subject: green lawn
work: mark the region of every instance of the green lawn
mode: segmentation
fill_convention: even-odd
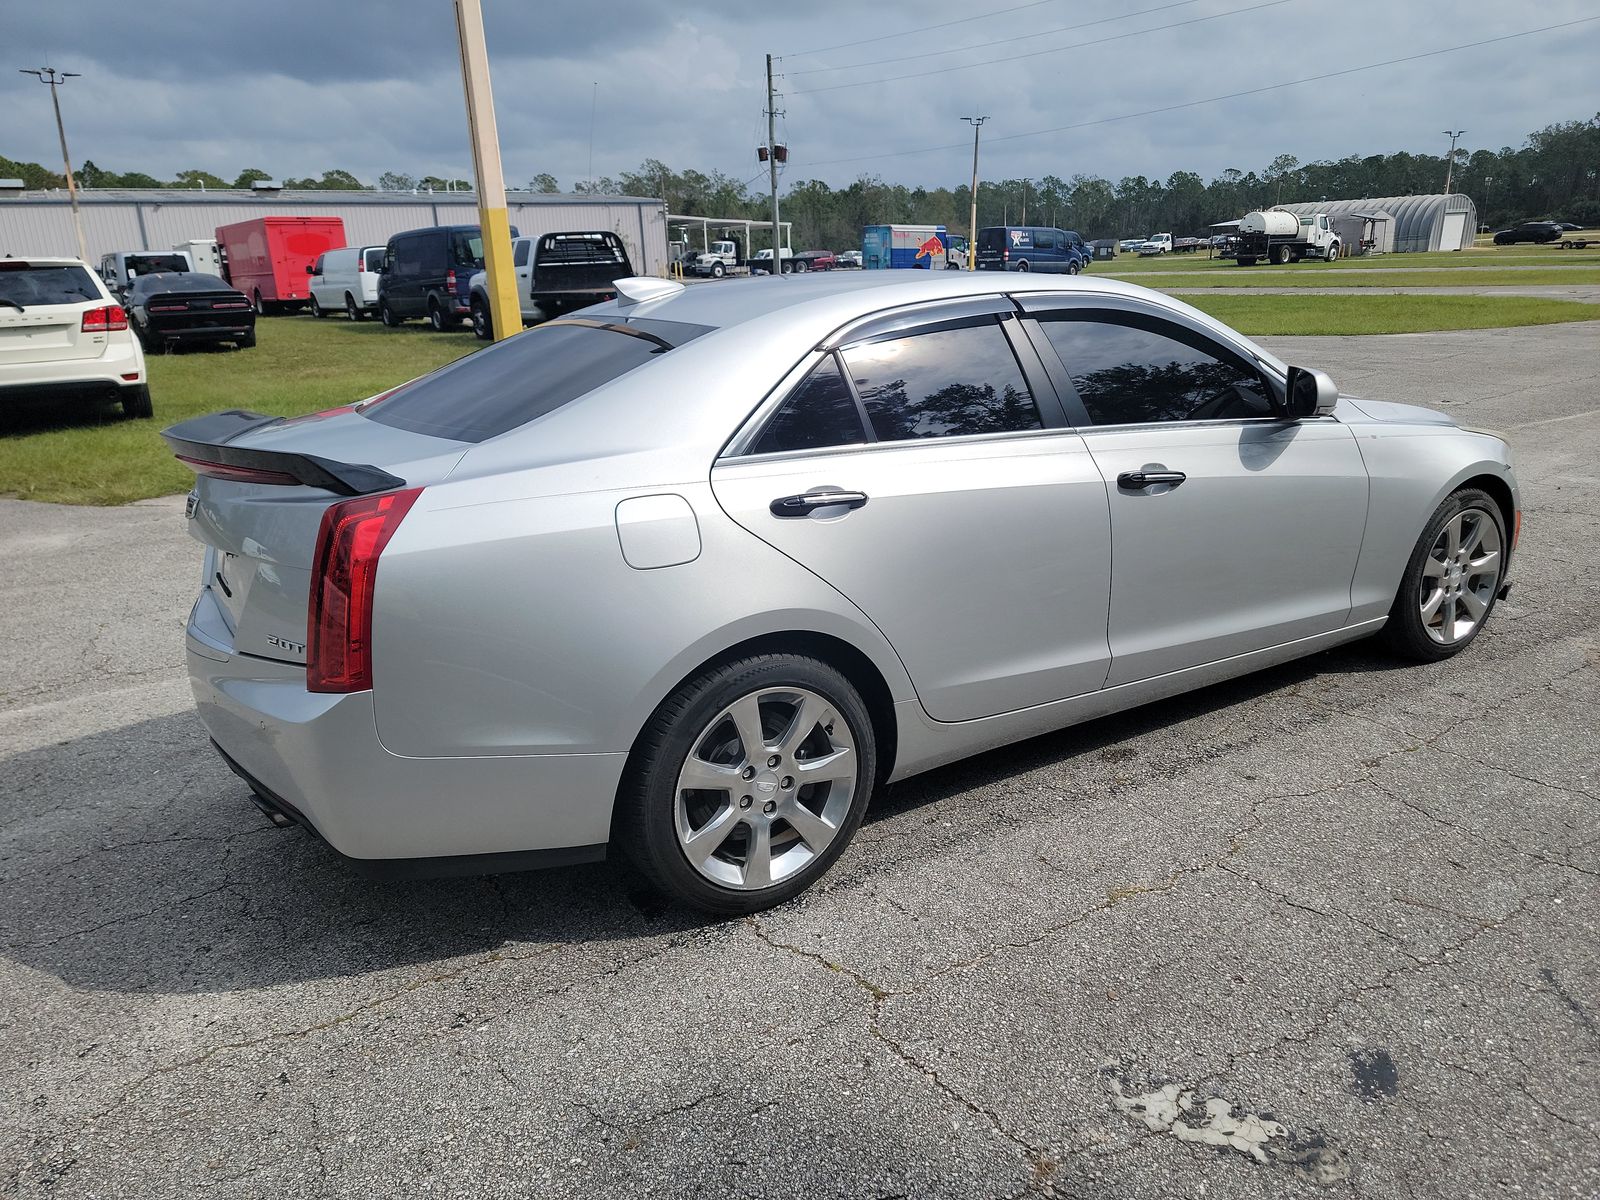
[[[1525,297],[1499,297],[1400,295],[1309,296],[1220,294],[1212,292],[1176,296],[1247,335],[1364,335],[1507,327],[1580,321],[1600,321],[1600,305]]]
[[[1433,271],[1388,270],[1364,272],[1343,271],[1326,265],[1318,272],[1292,266],[1241,268],[1185,274],[1123,271],[1119,268],[1104,270],[1091,268],[1089,274],[1122,279],[1139,285],[1169,290],[1207,288],[1326,287],[1352,288],[1405,287],[1462,287],[1580,285],[1600,285],[1600,261],[1586,267],[1536,267],[1523,270]]]
[[[1117,274],[1138,272],[1169,273],[1179,271],[1220,270],[1250,274],[1263,271],[1273,274],[1304,271],[1325,273],[1331,271],[1387,269],[1397,270],[1418,268],[1479,269],[1512,266],[1562,266],[1600,268],[1600,250],[1558,251],[1545,246],[1520,245],[1512,247],[1484,247],[1456,252],[1423,252],[1340,259],[1331,264],[1319,259],[1275,266],[1261,264],[1253,268],[1238,268],[1232,259],[1207,258],[1203,252],[1142,257],[1122,252],[1112,261],[1095,263],[1091,270]]]
[[[250,350],[206,349],[147,356],[155,419],[127,421],[117,409],[0,413],[0,495],[65,503],[114,504],[187,490],[193,478],[157,436],[160,429],[187,417],[231,407],[275,415],[297,415],[359,400],[434,369],[483,345],[468,332],[436,334],[418,322],[393,331],[377,323],[300,317],[265,317],[258,322],[258,345]]]

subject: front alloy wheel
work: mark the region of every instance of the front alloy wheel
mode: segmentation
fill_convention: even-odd
[[[750,913],[783,902],[809,886],[842,853],[862,818],[876,773],[875,742],[871,722],[861,698],[847,680],[824,662],[792,655],[766,654],[713,668],[665,701],[642,733],[632,763],[633,776],[619,796],[616,820],[618,840],[631,859],[663,890],[699,908],[723,914]]]
[[[1413,551],[1382,635],[1392,649],[1406,657],[1435,662],[1459,652],[1479,634],[1492,610],[1505,575],[1507,547],[1504,519],[1495,500],[1480,489],[1467,487],[1446,498],[1427,525]]]

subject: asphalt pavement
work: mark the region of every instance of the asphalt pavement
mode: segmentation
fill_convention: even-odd
[[[103,510],[0,504],[0,1196],[13,1197],[592,1196],[931,1197],[1592,1197],[1600,1192],[1600,657],[1593,547],[1600,542],[1600,323],[1465,333],[1268,340],[1286,358],[1328,369],[1349,392],[1432,405],[1511,437],[1527,510],[1513,593],[1469,652],[1438,666],[1399,666],[1363,644],[1023,744],[893,787],[829,877],[801,900],[755,919],[717,922],[663,903],[618,864],[490,879],[378,884],[355,877],[304,831],[272,829],[208,747],[182,678],[181,628],[200,562],[176,499]]]

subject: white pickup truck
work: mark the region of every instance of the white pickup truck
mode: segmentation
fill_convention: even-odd
[[[1136,252],[1141,256],[1152,256],[1171,252],[1173,248],[1173,235],[1169,233],[1150,234],[1146,239],[1135,247]]]
[[[615,280],[635,274],[624,244],[615,232],[603,230],[548,233],[538,237],[513,238],[513,262],[523,324],[537,323],[567,312],[616,297]],[[478,271],[469,280],[471,314],[474,333],[486,341],[493,337],[486,272]]]

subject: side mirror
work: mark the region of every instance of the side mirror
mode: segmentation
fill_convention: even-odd
[[[307,264],[305,267],[306,274],[311,275],[315,275],[315,268],[313,264]]]
[[[1288,370],[1286,384],[1288,416],[1298,419],[1332,415],[1339,395],[1338,387],[1329,375],[1321,370],[1291,366]]]

